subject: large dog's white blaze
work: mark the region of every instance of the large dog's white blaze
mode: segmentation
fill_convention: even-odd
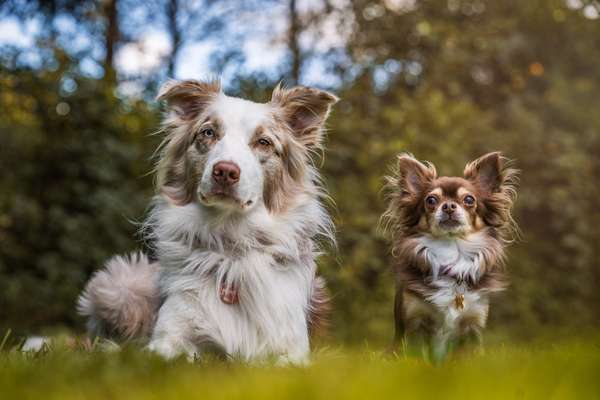
[[[257,127],[271,116],[272,110],[268,104],[261,104],[219,93],[209,107],[210,113],[218,118],[222,122],[224,135],[209,152],[206,166],[198,186],[199,194],[206,195],[212,191],[213,185],[212,173],[214,165],[222,161],[232,162],[240,167],[240,179],[235,188],[235,193],[241,204],[255,205],[261,199],[264,178],[262,169],[256,155],[250,147],[250,141]]]

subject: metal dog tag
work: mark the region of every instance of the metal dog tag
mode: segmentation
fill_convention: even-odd
[[[464,294],[460,293],[459,293],[455,295],[454,303],[455,307],[459,310],[463,310],[464,308],[464,301],[465,297]]]

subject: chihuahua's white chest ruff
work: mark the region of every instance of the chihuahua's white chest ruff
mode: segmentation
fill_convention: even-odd
[[[451,331],[456,330],[458,322],[466,316],[478,318],[484,323],[489,305],[489,300],[487,294],[472,286],[472,283],[477,283],[482,272],[481,267],[483,255],[486,245],[485,236],[481,233],[475,233],[463,238],[453,238],[441,239],[424,236],[419,239],[421,244],[415,248],[416,252],[421,253],[427,260],[431,269],[430,285],[432,289],[424,296],[427,301],[434,305],[443,321],[443,330]]]
[[[479,279],[482,254],[487,244],[484,234],[480,233],[473,233],[464,238],[433,238],[429,236],[424,236],[419,239],[420,245],[416,249],[417,252],[422,252],[430,264],[433,278],[436,279],[443,275],[454,277],[458,280],[463,280],[468,279],[475,280]]]

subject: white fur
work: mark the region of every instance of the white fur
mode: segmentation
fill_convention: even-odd
[[[50,337],[40,336],[32,336],[27,338],[21,347],[21,352],[32,352],[36,353],[41,351],[49,347],[52,343]]]
[[[236,186],[235,194],[242,205],[249,203],[256,204],[262,195],[263,179],[262,169],[257,157],[250,147],[250,141],[256,128],[269,117],[272,110],[269,105],[256,103],[242,99],[227,96],[221,92],[208,108],[223,124],[223,130],[225,134],[210,151],[205,169],[198,186],[198,194],[206,198],[212,191],[213,187],[212,171],[215,164],[222,161],[233,162],[240,167],[240,180]]]
[[[476,282],[480,277],[482,259],[486,244],[485,233],[480,232],[469,235],[465,238],[436,238],[429,236],[424,236],[420,238],[421,245],[416,247],[416,252],[425,256],[432,270],[432,284],[439,289],[433,294],[426,298],[432,304],[442,313],[444,320],[442,331],[447,333],[454,332],[461,317],[468,315],[476,315],[487,316],[489,301],[487,293],[479,290],[470,290],[463,280],[470,279]],[[456,294],[464,294],[464,309],[458,309],[455,305]]]
[[[264,178],[260,163],[250,146],[250,140],[257,126],[271,115],[271,106],[229,97],[221,93],[210,106],[223,125],[224,135],[209,152],[207,164],[199,185],[199,195],[212,192],[212,166],[220,161],[234,162],[241,168],[240,180],[236,186],[236,195],[242,204],[252,200],[252,207],[234,208],[221,207],[217,204],[194,202],[184,206],[174,206],[160,197],[156,200],[147,224],[153,240],[162,270],[160,282],[162,296],[166,299],[160,310],[148,348],[168,358],[183,354],[190,358],[200,357],[207,346],[221,348],[227,355],[247,360],[254,360],[275,356],[286,362],[302,363],[308,359],[309,347],[307,319],[316,271],[315,258],[320,252],[313,241],[318,235],[333,239],[331,222],[320,202],[321,192],[318,186],[316,169],[307,162],[303,185],[306,190],[292,198],[285,212],[274,214],[268,212],[262,199]],[[223,283],[238,287],[240,301],[233,305],[222,302],[218,293]]]
[[[487,245],[485,232],[479,232],[468,235],[466,238],[441,238],[425,235],[419,238],[420,246],[416,247],[415,252],[423,254],[427,258],[428,262],[431,267],[434,280],[438,279],[440,273],[446,272],[461,279],[469,278],[475,281],[479,279],[480,269],[484,250]]]
[[[107,333],[107,329],[115,330],[125,337],[129,338],[148,335],[154,324],[157,309],[159,305],[159,298],[157,288],[157,282],[159,275],[159,266],[155,263],[151,263],[143,253],[134,253],[126,257],[116,256],[107,261],[103,269],[96,272],[90,280],[78,300],[77,309],[80,314],[89,317],[87,326],[89,332],[96,336],[101,336]]]
[[[163,269],[161,284],[166,301],[160,310],[149,348],[169,358],[185,353],[190,359],[201,355],[204,343],[222,348],[229,356],[250,360],[276,355],[294,362],[303,362],[308,358],[309,347],[306,314],[308,310],[316,268],[314,261],[317,252],[306,238],[320,233],[327,234],[329,228],[325,213],[316,200],[300,205],[286,215],[275,218],[261,205],[241,217],[234,215],[226,218],[199,204],[192,204],[182,207],[173,206],[159,199],[151,219],[157,240],[157,249]],[[234,305],[223,304],[218,295],[221,280],[235,283],[239,288],[239,303]],[[267,237],[270,244],[265,246],[255,242],[258,236]],[[236,243],[231,249],[223,242],[223,238]],[[206,243],[199,247],[196,242]]]
[[[156,282],[153,300],[163,299],[159,311],[147,316],[157,319],[150,333],[148,348],[167,358],[185,355],[190,359],[201,357],[207,348],[219,348],[229,356],[246,360],[260,360],[273,355],[283,362],[304,363],[309,354],[308,317],[315,283],[316,267],[315,260],[320,251],[315,241],[319,236],[333,241],[333,225],[320,200],[324,195],[319,184],[317,171],[308,159],[297,186],[301,188],[287,199],[285,210],[272,213],[267,210],[263,197],[264,176],[259,159],[252,150],[250,142],[258,125],[272,117],[273,106],[229,97],[220,92],[208,107],[221,123],[222,137],[210,148],[198,187],[198,200],[185,205],[175,205],[162,195],[157,196],[143,228],[158,257],[157,272],[146,282]],[[109,284],[120,275],[109,268],[105,270],[102,281],[93,278],[81,299],[83,314],[89,317],[92,326],[109,323],[109,332],[120,331],[122,307],[115,307],[110,298],[124,298],[117,284]],[[247,207],[229,207],[220,199],[203,201],[200,195],[213,191],[212,171],[215,164],[221,161],[235,162],[240,168],[240,178],[234,193],[242,205],[252,200],[252,205]],[[236,287],[239,302],[230,305],[221,300],[220,289]],[[106,318],[98,312],[98,305],[105,305],[112,318]],[[151,301],[136,304],[137,309],[148,309]],[[106,288],[112,296],[105,296]],[[124,268],[133,273],[134,268]]]

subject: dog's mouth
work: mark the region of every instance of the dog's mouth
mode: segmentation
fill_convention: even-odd
[[[463,225],[462,224],[461,222],[451,217],[439,222],[439,226],[445,229],[450,230],[455,229]]]
[[[200,201],[204,204],[208,206],[224,206],[228,208],[233,208],[246,209],[254,204],[254,200],[243,200],[239,198],[234,194],[228,191],[225,191],[221,189],[218,189],[207,194],[204,194],[200,192],[198,193]]]

